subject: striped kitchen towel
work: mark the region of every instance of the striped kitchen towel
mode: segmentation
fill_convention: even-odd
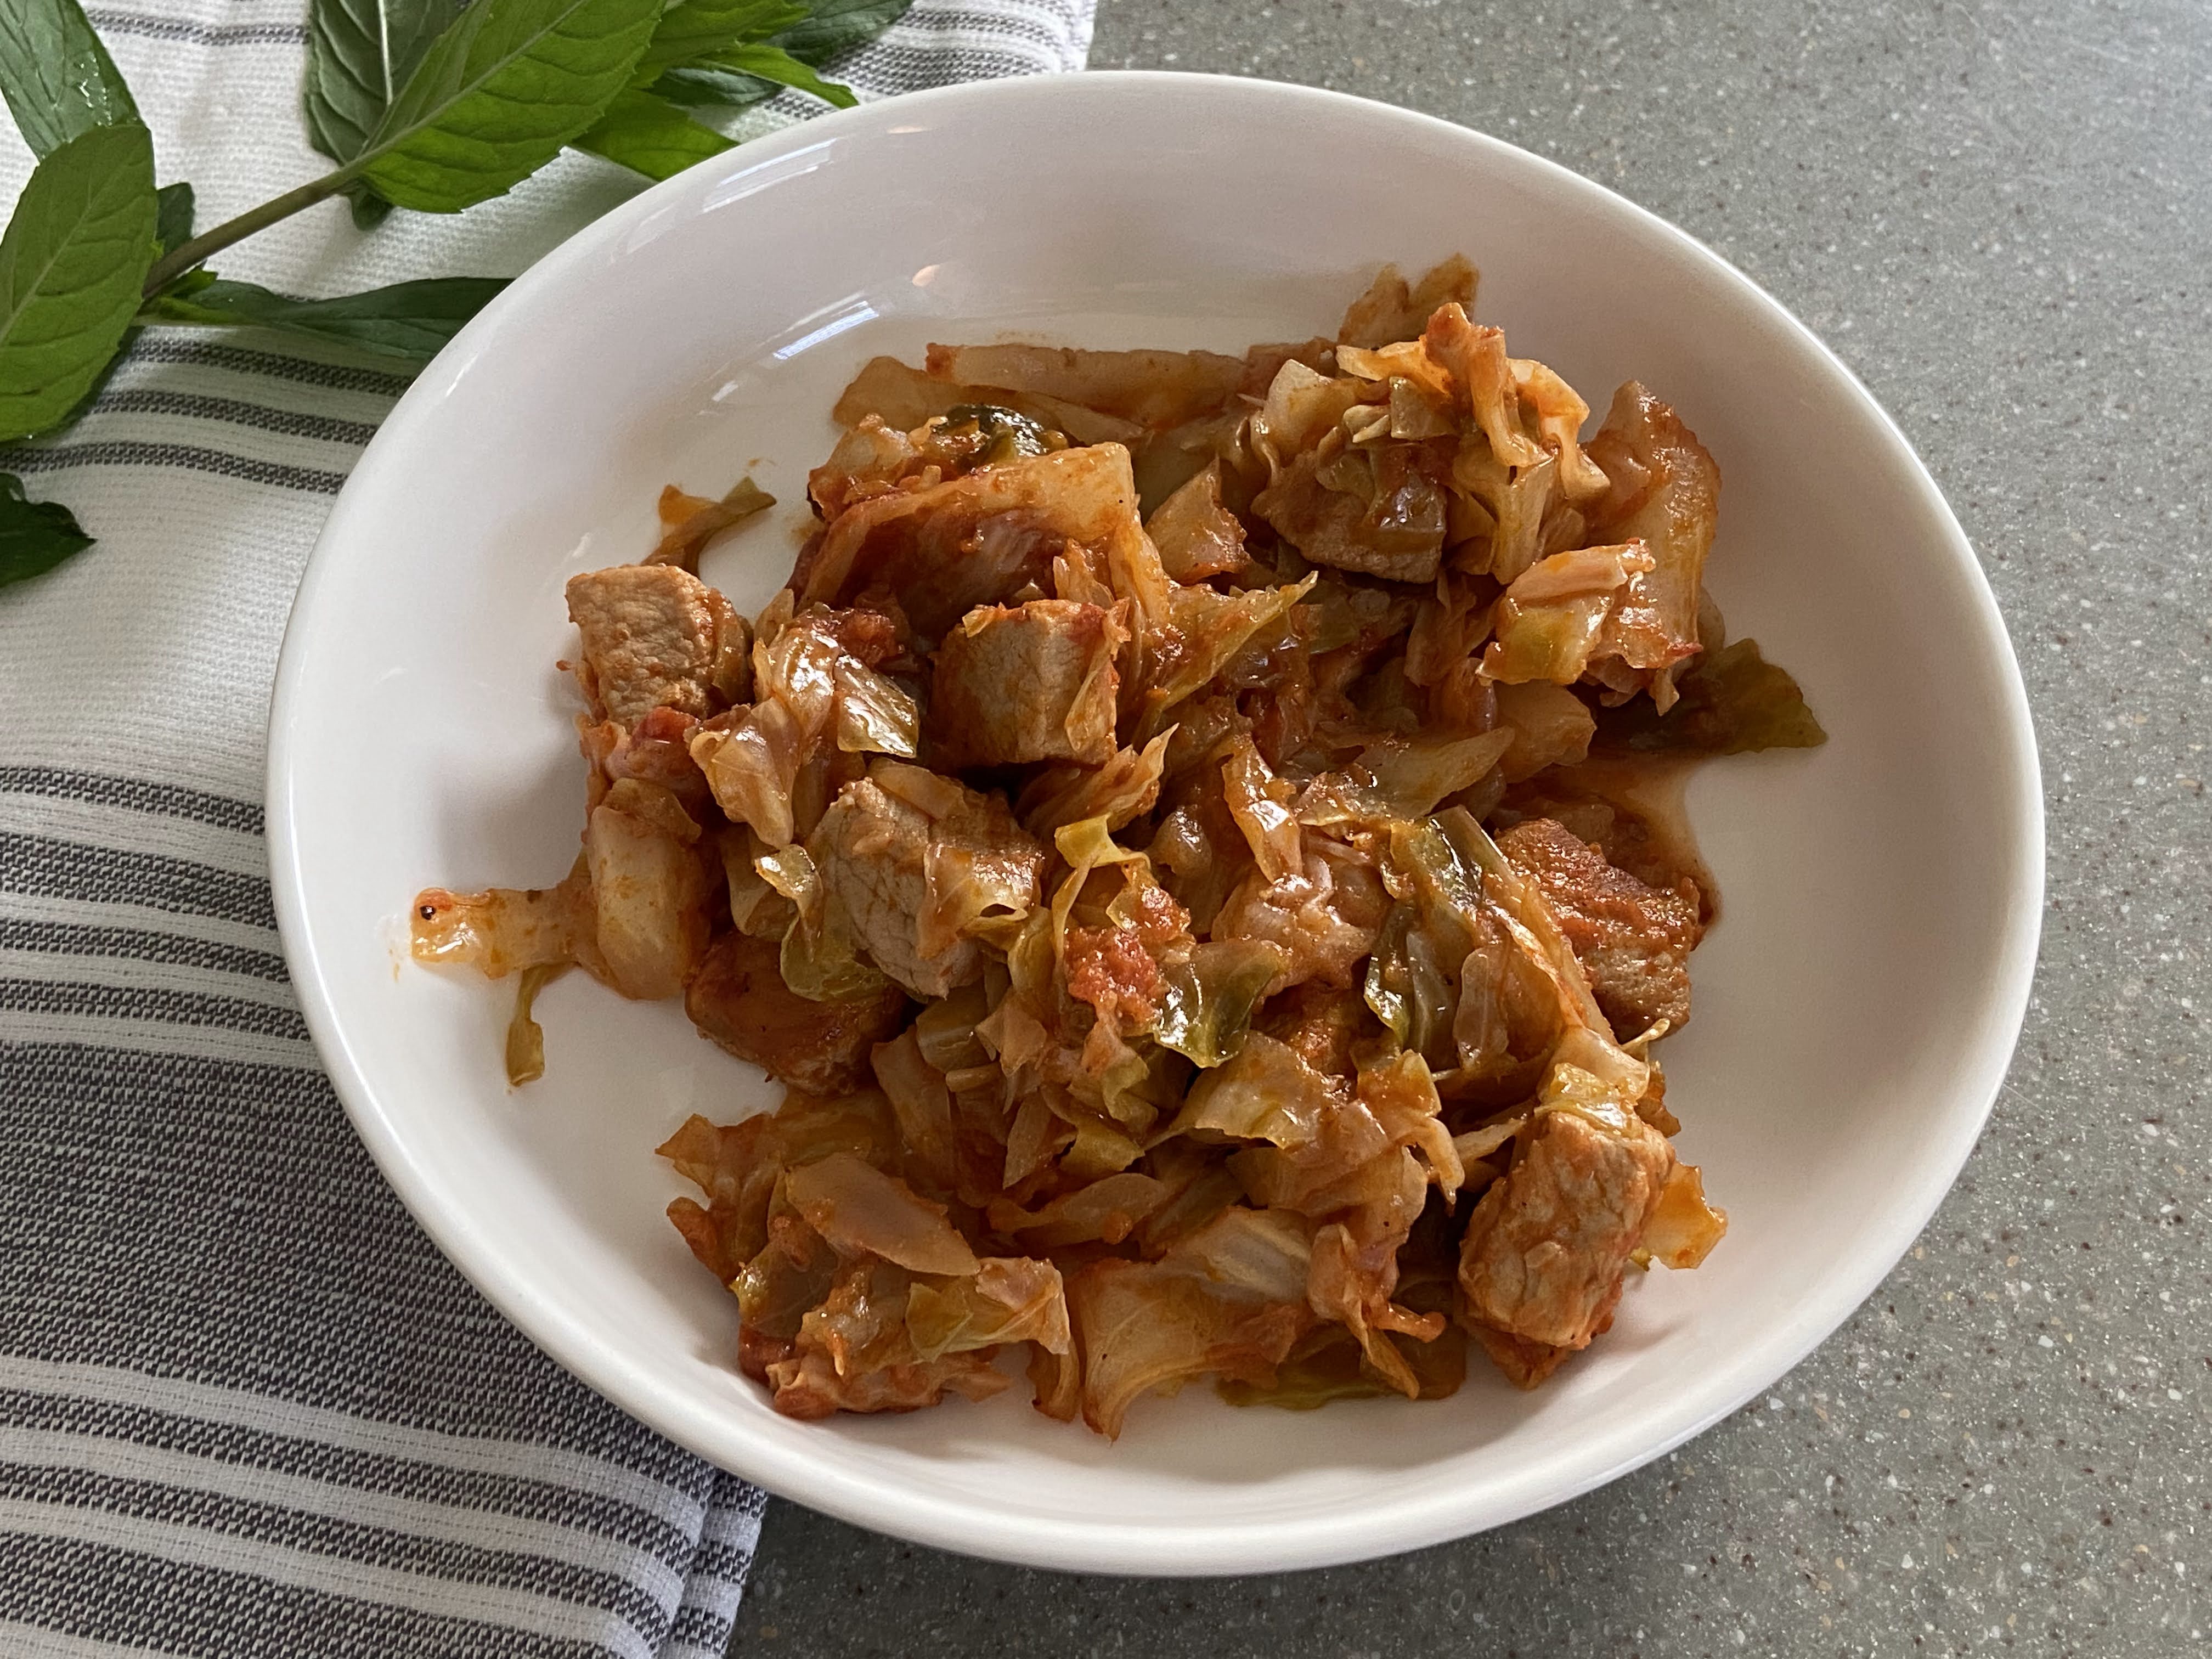
[[[298,577],[331,500],[404,381],[363,361],[264,337],[149,331],[80,424],[53,441],[0,453],[35,496],[66,501],[100,544],[46,577],[0,592],[0,1655],[52,1659],[149,1651],[218,1658],[501,1655],[719,1656],[759,1529],[762,1494],[651,1433],[559,1370],[499,1317],[434,1251],[374,1170],[315,1061],[278,952],[262,842],[263,728],[279,640]],[[92,12],[155,131],[161,181],[191,180],[208,225],[321,171],[296,114],[304,42],[298,0],[149,0]],[[454,219],[399,214],[365,237],[333,203],[225,255],[224,272],[296,293],[335,293],[426,274],[511,274],[636,186],[611,166],[571,155],[504,198]],[[900,25],[833,71],[869,96],[975,76],[1080,68],[1089,40],[1091,0],[920,0]],[[0,190],[12,201],[30,166],[11,134],[0,155]],[[794,95],[746,118],[769,125],[804,112]]]

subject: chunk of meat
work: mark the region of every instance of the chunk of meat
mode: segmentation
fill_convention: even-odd
[[[1687,958],[1703,934],[1698,896],[1694,884],[1684,879],[1674,890],[1656,888],[1609,863],[1602,852],[1549,818],[1532,818],[1515,826],[1498,838],[1498,845],[1516,866],[1536,881],[1610,1024],[1626,1038],[1664,1018],[1677,1029],[1688,1020],[1692,1001]]]
[[[1457,1271],[1463,1311],[1472,1327],[1486,1327],[1530,1342],[1571,1350],[1583,1347],[1608,1324],[1620,1297],[1623,1275],[1675,1167],[1675,1155],[1665,1137],[1633,1116],[1621,1128],[1601,1127],[1574,1111],[1547,1112],[1508,1175],[1487,1188],[1469,1219]]]
[[[985,606],[972,611],[945,636],[937,656],[927,725],[933,757],[945,766],[992,766],[1063,760],[1098,766],[1113,758],[1118,683],[1115,657],[1127,633],[1115,612],[1095,605],[1062,599],[1038,599],[1014,607]]]
[[[978,793],[916,768],[889,765],[846,786],[808,839],[805,848],[819,872],[827,902],[839,908],[854,937],[881,970],[919,998],[941,998],[981,975],[983,957],[977,942],[946,923],[948,909],[963,915],[975,889],[985,889],[996,908],[1024,912],[1036,902],[1047,853],[1017,824],[1001,796]]]
[[[720,592],[675,565],[623,565],[575,575],[565,589],[570,616],[581,635],[586,689],[611,720],[629,725],[658,707],[703,719],[717,711],[717,689],[740,692],[744,623]],[[731,653],[723,650],[726,640],[736,647]]]
[[[830,1096],[860,1087],[868,1080],[872,1047],[891,1039],[905,1019],[908,1000],[895,986],[859,1001],[821,1002],[800,997],[788,988],[781,975],[777,941],[730,933],[709,947],[685,992],[685,1011],[704,1036],[739,1058],[757,1065],[781,1081],[808,1094]]]
[[[1320,480],[1315,449],[1302,453],[1279,480],[1254,499],[1252,509],[1311,562],[1407,582],[1431,583],[1438,574],[1446,528],[1446,495],[1437,479],[1449,463],[1423,445],[1392,442],[1372,450],[1372,493],[1355,494],[1329,487]]]

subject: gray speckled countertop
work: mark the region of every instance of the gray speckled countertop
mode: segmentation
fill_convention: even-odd
[[[2212,9],[2196,0],[1806,5],[1764,0],[1286,3],[1103,0],[1092,64],[1226,71],[1327,86],[1419,108],[1510,139],[1602,182],[1697,234],[1767,288],[1840,351],[1919,447],[1978,549],[2013,634],[2035,708],[2049,800],[2050,879],[2039,983],[2012,1074],[1979,1148],[1920,1243],[1861,1312],[1766,1397],[1666,1459],[1570,1504],[1492,1534],[1370,1565],[1267,1578],[1180,1583],[1066,1577],[939,1555],[774,1504],[732,1652],[749,1656],[1237,1656],[1887,1654],[2212,1655],[2212,1118],[2207,1117],[2212,651]]]

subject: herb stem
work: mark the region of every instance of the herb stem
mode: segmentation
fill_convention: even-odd
[[[283,194],[187,240],[157,260],[148,272],[142,293],[149,300],[177,279],[221,251],[270,226],[337,194],[352,180],[351,169],[341,169]]]

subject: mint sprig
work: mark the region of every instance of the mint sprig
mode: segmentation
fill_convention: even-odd
[[[139,116],[125,81],[76,0],[10,0],[0,8],[0,89],[24,141],[41,160],[70,140],[96,128],[137,123]]]
[[[169,293],[147,303],[140,314],[143,321],[208,326],[259,325],[307,335],[416,363],[427,362],[506,283],[505,279],[461,277],[417,280],[340,298],[317,300],[295,299],[253,284],[206,276],[198,283],[188,279]]]
[[[0,241],[0,442],[50,432],[81,416],[137,330],[148,325],[275,328],[411,362],[427,362],[504,283],[490,277],[434,277],[331,299],[301,299],[215,275],[205,262],[258,231],[333,198],[347,197],[365,230],[394,208],[453,213],[505,193],[566,148],[579,148],[658,179],[729,148],[732,141],[691,111],[742,108],[787,87],[842,107],[854,95],[818,72],[828,58],[872,38],[905,13],[910,0],[308,0],[309,47],[301,106],[310,142],[337,167],[230,220],[196,234],[190,184],[156,188],[153,137],[78,0],[0,0],[0,94],[38,162]],[[44,572],[92,544],[64,507],[28,501],[19,479],[0,472],[0,587]]]
[[[362,179],[393,205],[431,212],[455,212],[502,193],[552,159],[567,143],[591,126],[629,82],[659,18],[655,0],[479,0],[435,40],[361,154],[341,174]]]
[[[19,478],[0,473],[0,586],[43,574],[92,544],[93,538],[85,533],[68,509],[58,503],[29,501]]]
[[[138,307],[140,281],[155,254],[157,212],[151,140],[144,126],[133,122],[91,129],[60,145],[39,162],[0,242],[0,440],[24,437],[54,426],[72,411],[112,356]]]
[[[669,100],[645,90],[626,89],[619,94],[599,120],[574,141],[576,147],[626,167],[658,181],[732,147],[732,140],[697,121]]]
[[[434,41],[456,20],[461,9],[460,0],[321,0],[309,10],[309,48],[304,88],[304,112],[310,142],[317,150],[342,164],[359,157]],[[356,224],[371,229],[392,208],[364,183],[349,188]]]

